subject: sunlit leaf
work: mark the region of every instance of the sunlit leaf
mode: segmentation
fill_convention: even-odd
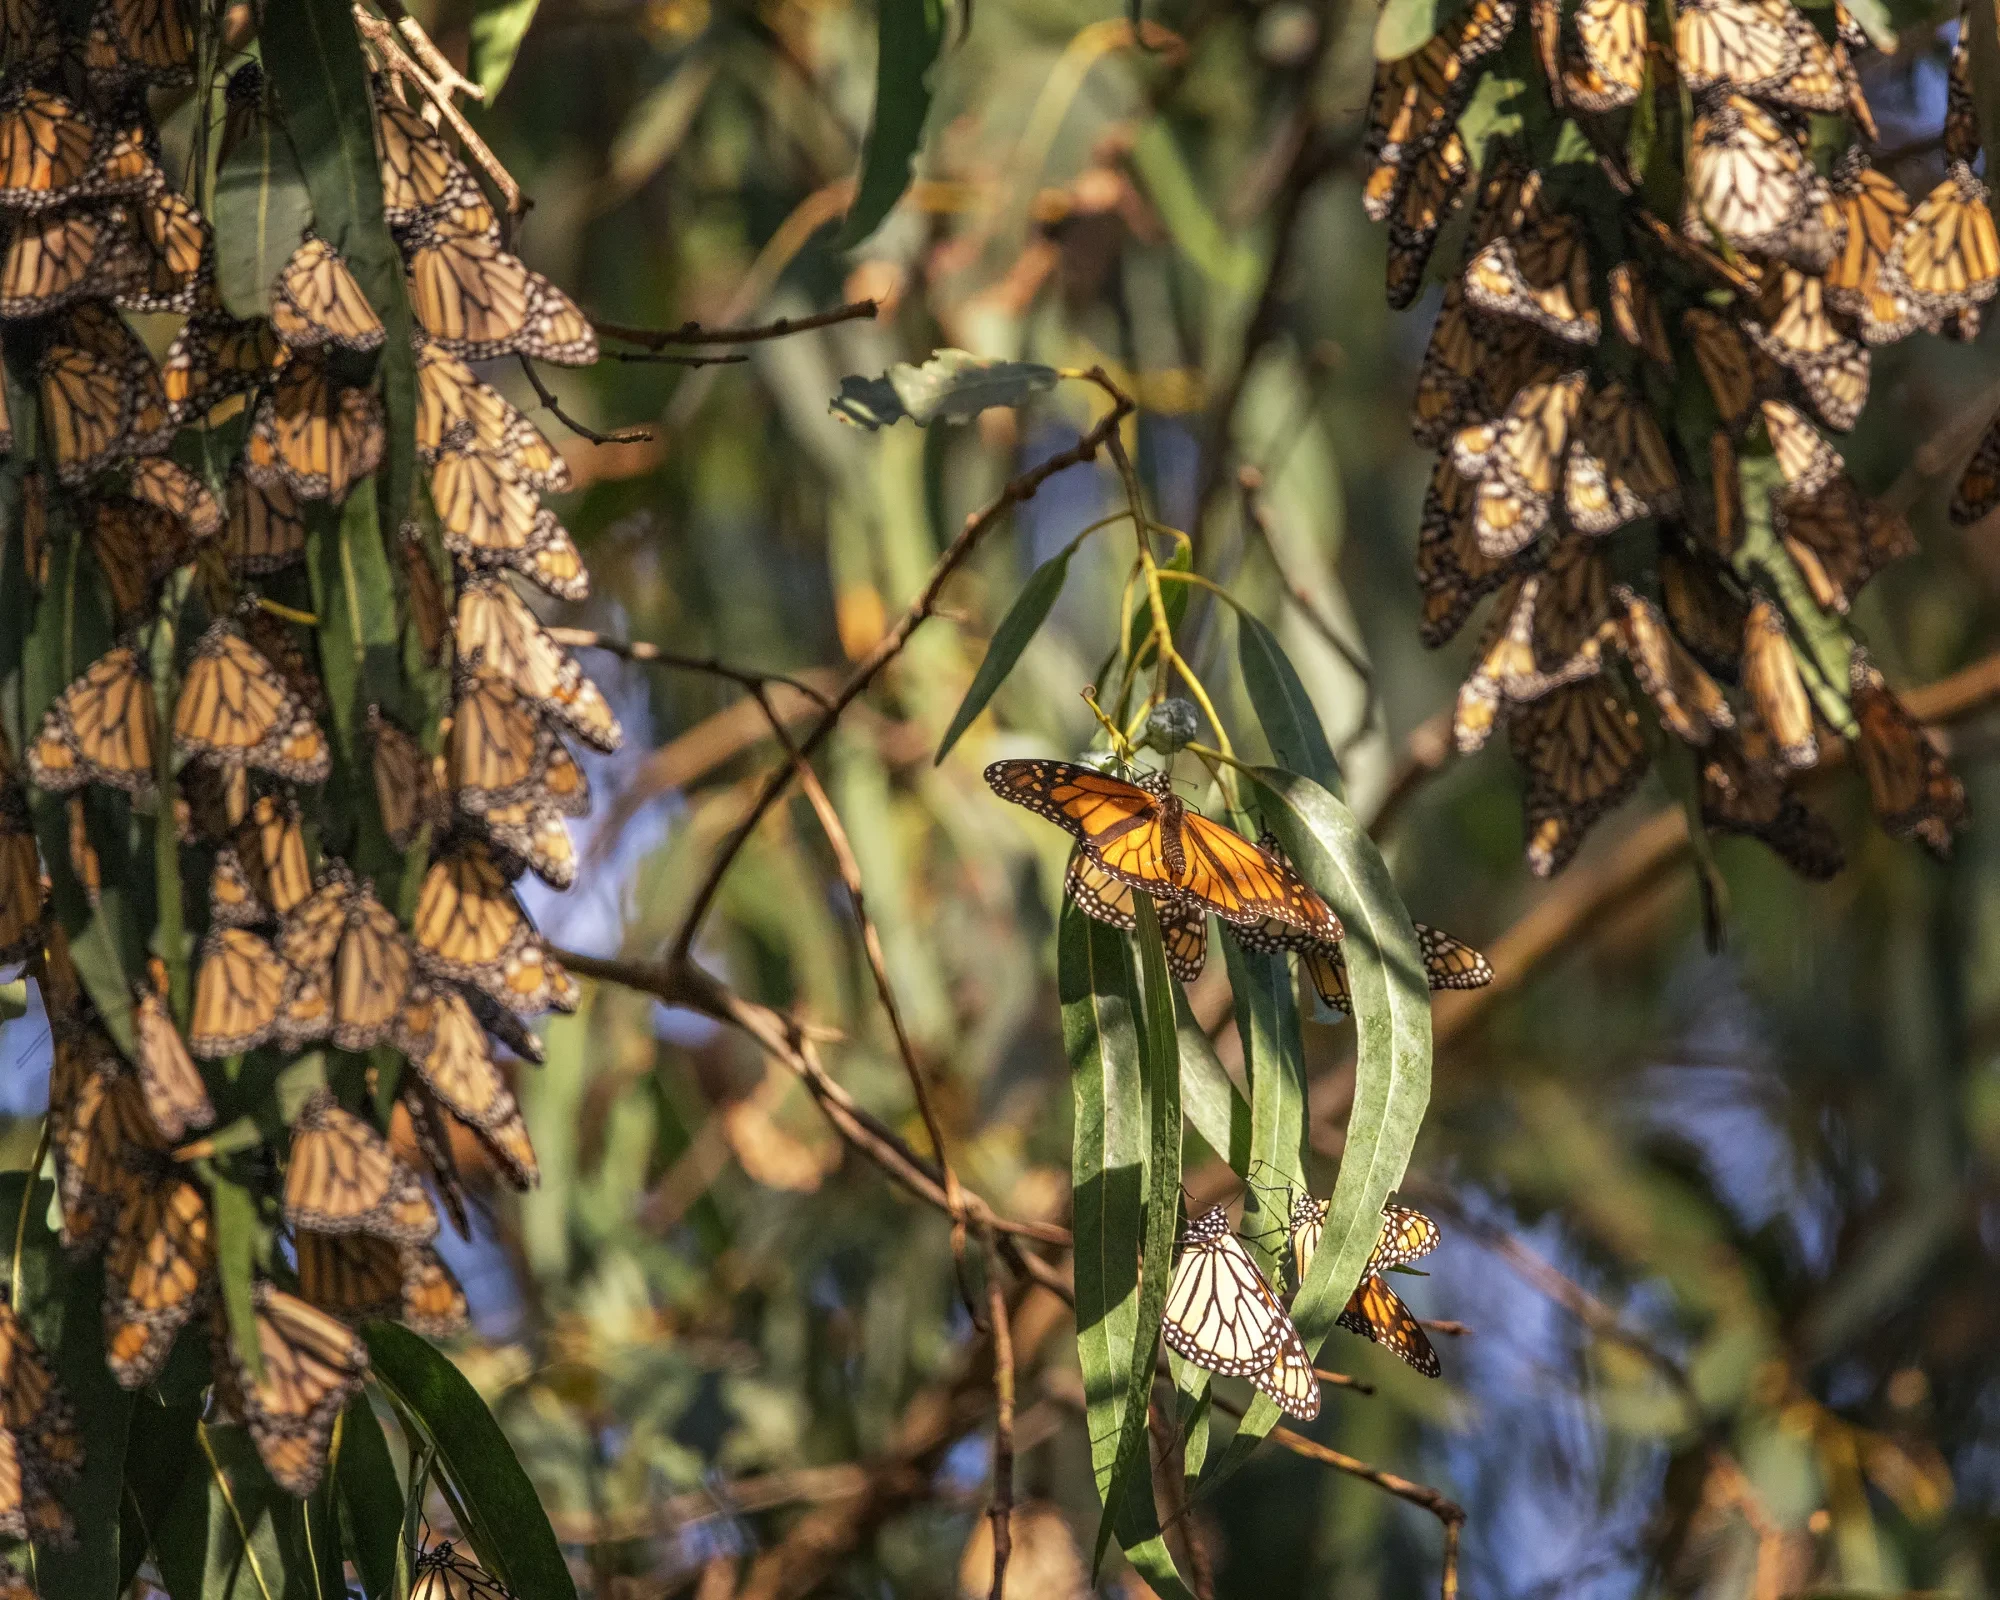
[[[487,105],[492,105],[510,74],[522,42],[536,14],[539,0],[481,0],[472,17],[470,75],[485,93]]]
[[[833,246],[840,251],[854,248],[877,229],[907,189],[931,103],[930,72],[942,42],[947,10],[938,0],[878,0],[878,52],[874,114],[864,146],[856,197]]]

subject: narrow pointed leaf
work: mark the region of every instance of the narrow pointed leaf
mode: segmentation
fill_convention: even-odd
[[[865,142],[856,197],[833,247],[845,251],[864,241],[883,222],[908,187],[932,99],[928,76],[942,42],[946,10],[937,0],[880,0],[878,18],[878,58],[874,114]]]
[[[1277,765],[1310,778],[1324,788],[1338,793],[1341,781],[1339,767],[1311,698],[1275,634],[1256,616],[1238,613],[1238,655],[1244,685]]]
[[[935,761],[940,764],[999,689],[1050,612],[1065,583],[1073,548],[1067,548],[1035,569],[993,635],[982,662],[938,748]]]

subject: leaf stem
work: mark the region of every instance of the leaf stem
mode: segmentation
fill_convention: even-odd
[[[18,1312],[21,1292],[21,1275],[28,1217],[35,1189],[35,1184],[52,1142],[52,1118],[45,1113],[29,1167],[22,1201],[17,1215],[9,1279],[9,1302]]]

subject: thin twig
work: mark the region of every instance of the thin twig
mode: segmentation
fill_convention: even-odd
[[[850,321],[875,318],[880,308],[877,301],[870,299],[845,304],[828,311],[797,318],[781,318],[758,326],[709,329],[692,320],[672,329],[651,329],[598,321],[593,324],[601,336],[618,339],[655,351],[670,345],[737,344],[771,340]]]
[[[1373,1385],[1350,1375],[1315,1367],[1314,1372],[1316,1378],[1322,1383],[1336,1387],[1345,1388],[1364,1395],[1373,1396],[1377,1391]]]
[[[1270,512],[1263,499],[1264,478],[1257,468],[1246,465],[1239,469],[1238,479],[1247,527],[1258,534],[1285,587],[1287,596],[1319,635],[1363,682],[1368,698],[1363,717],[1365,723],[1375,696],[1373,669],[1339,633],[1303,585],[1290,574],[1273,536]]]
[[[1475,1331],[1471,1326],[1461,1321],[1446,1319],[1420,1319],[1420,1325],[1428,1331],[1444,1336],[1458,1338],[1472,1335]]]
[[[578,974],[648,993],[672,1006],[682,1006],[746,1032],[767,1054],[802,1080],[840,1137],[910,1193],[949,1215],[942,1177],[895,1133],[865,1109],[823,1066],[813,1037],[801,1022],[741,996],[693,963],[656,966],[559,950],[552,952],[562,964]],[[1073,1304],[1073,1289],[1060,1268],[1020,1249],[1018,1239],[1030,1239],[1069,1250],[1073,1244],[1071,1233],[1058,1225],[1003,1218],[976,1191],[962,1189],[963,1205],[970,1223],[999,1233],[998,1250],[1010,1268]]]
[[[688,368],[698,368],[746,363],[749,357],[739,354],[714,355],[710,356],[640,351],[599,350],[599,359],[632,363],[662,364]]]
[[[577,421],[562,410],[553,393],[542,380],[530,357],[520,353],[518,359],[542,405],[574,433],[595,445],[645,443],[655,437],[650,429],[638,426],[616,430],[610,434],[602,434]]]
[[[1455,1589],[1456,1530],[1467,1518],[1463,1508],[1436,1489],[1376,1467],[1360,1459],[1345,1455],[1282,1426],[1274,1428],[1268,1437],[1299,1455],[1359,1478],[1388,1493],[1435,1515],[1446,1530],[1448,1549],[1447,1582]]]
[[[654,664],[707,674],[728,680],[753,693],[766,684],[781,683],[812,700],[824,710],[831,705],[826,695],[801,679],[784,673],[735,667],[714,657],[695,657],[663,649],[648,642],[624,640],[595,631],[563,627],[551,627],[545,630],[556,643],[572,648],[596,648],[637,663]]]
[[[988,1514],[992,1522],[993,1570],[990,1600],[1003,1600],[1006,1572],[1011,1553],[1011,1518],[1013,1503],[1014,1437],[1016,1378],[1009,1309],[997,1274],[988,1270],[989,1321],[994,1351],[993,1383],[996,1409],[992,1497]],[[993,1235],[986,1233],[989,1254],[993,1249]]]
[[[484,103],[486,96],[483,87],[465,78],[442,53],[399,0],[378,0],[384,13],[393,21],[413,54],[431,76],[442,93],[449,95],[463,94],[468,99]]]
[[[812,766],[796,745],[761,685],[751,689],[822,827],[859,924],[863,947],[880,1002],[889,1021],[912,1092],[933,1148],[933,1158],[942,1177],[947,1207],[952,1221],[952,1247],[961,1296],[976,1321],[979,1311],[972,1298],[966,1264],[966,1212],[959,1181],[949,1161],[944,1133],[891,983],[879,932],[867,910],[859,864],[838,814]]]
[[[973,551],[985,534],[1017,506],[1032,497],[1047,480],[1067,468],[1092,461],[1133,410],[1133,403],[1096,367],[1087,376],[1114,397],[1112,409],[1072,446],[1011,479],[986,507],[969,517],[957,537],[936,563],[921,593],[895,625],[857,665],[835,696],[832,705],[797,744],[801,755],[809,758],[832,730],[843,712],[902,651],[917,628],[931,615],[944,584]],[[759,823],[790,785],[794,770],[787,765],[769,776],[744,820],[724,842],[671,945],[670,965],[682,964],[731,864]]]
[[[526,207],[520,186],[457,107],[445,82],[435,78],[398,43],[397,32],[400,27],[407,37],[411,28],[421,37],[420,27],[403,11],[401,22],[393,26],[358,2],[352,7],[358,28],[382,56],[383,67],[399,79],[415,84],[454,130],[466,152],[499,189],[509,217],[519,217]],[[462,85],[465,81],[446,63],[451,79]],[[402,13],[395,0],[385,0],[387,5]],[[425,37],[424,43],[435,56],[435,48]]]

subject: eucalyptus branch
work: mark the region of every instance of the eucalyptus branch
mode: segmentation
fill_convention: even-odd
[[[556,643],[572,648],[598,648],[627,660],[707,674],[733,682],[753,694],[766,684],[781,683],[812,700],[824,710],[832,704],[826,695],[802,679],[782,672],[737,668],[715,657],[696,657],[669,651],[645,641],[628,641],[595,631],[563,627],[550,627],[546,631]]]
[[[476,99],[484,95],[460,76],[396,0],[384,0],[384,7],[398,18],[393,26],[357,0],[352,10],[359,30],[381,56],[384,69],[398,79],[414,84],[454,131],[469,156],[494,183],[510,217],[517,217],[526,209],[521,187],[459,110],[453,99],[454,91],[471,90]],[[412,48],[422,55],[426,64],[421,66],[397,40],[398,31],[412,41]],[[431,63],[442,69],[442,75],[426,67]]]
[[[638,426],[617,430],[610,434],[602,434],[575,420],[562,409],[555,396],[542,379],[529,356],[520,353],[518,359],[542,405],[573,433],[596,445],[641,443],[650,441],[654,436],[650,429]]]
[[[828,311],[797,318],[779,318],[769,323],[746,327],[705,328],[697,322],[688,321],[673,329],[652,329],[594,320],[598,334],[656,351],[670,345],[740,344],[772,340],[851,321],[875,319],[880,309],[877,301],[869,299],[844,304]]]

